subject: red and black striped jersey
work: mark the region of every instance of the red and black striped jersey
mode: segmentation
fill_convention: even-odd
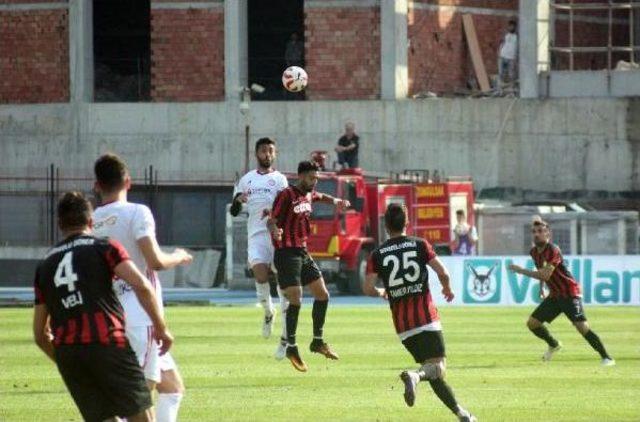
[[[34,285],[36,305],[45,304],[49,313],[54,346],[82,344],[100,344],[124,347],[126,343],[124,311],[113,289],[114,268],[123,261],[129,259],[127,252],[118,242],[88,235],[74,235],[64,240],[49,251],[36,270]]]
[[[305,193],[296,186],[291,186],[279,192],[274,201],[271,215],[276,221],[277,228],[282,228],[283,232],[281,240],[272,239],[275,249],[290,248],[306,248],[306,244],[310,231],[310,216],[312,212],[312,202],[320,199],[322,195],[314,191]]]
[[[402,339],[423,331],[440,329],[439,316],[429,288],[427,264],[437,256],[429,243],[423,239],[413,237],[401,236],[388,240],[371,253],[366,270],[368,274],[377,274],[382,280],[387,293],[396,331]]]
[[[541,269],[550,265],[554,267],[553,273],[550,278],[546,283],[550,289],[549,297],[577,297],[581,295],[580,286],[565,265],[560,249],[557,245],[548,242],[541,250],[534,246],[531,250],[530,254],[537,269]]]

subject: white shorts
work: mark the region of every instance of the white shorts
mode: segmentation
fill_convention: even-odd
[[[270,266],[272,264],[274,256],[274,249],[270,235],[266,230],[252,235],[248,240],[248,261],[250,268],[257,264],[266,264]]]
[[[138,361],[143,370],[146,379],[158,383],[161,381],[161,371],[176,370],[176,364],[169,352],[160,357],[159,353],[159,346],[153,338],[153,327],[149,326],[138,326],[136,327],[127,327],[126,334],[130,344],[138,359]]]

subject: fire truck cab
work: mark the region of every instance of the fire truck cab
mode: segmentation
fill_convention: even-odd
[[[318,264],[327,282],[335,282],[342,293],[362,294],[367,258],[372,250],[387,239],[384,227],[384,213],[389,203],[401,203],[407,207],[409,220],[408,234],[424,238],[440,250],[447,249],[451,240],[451,232],[456,223],[456,210],[464,210],[470,224],[474,224],[473,206],[474,202],[473,183],[467,178],[450,179],[435,183],[416,173],[392,178],[365,177],[359,168],[332,172],[320,172],[316,191],[351,201],[351,209],[341,212],[331,205],[314,202],[311,220],[311,235],[308,241],[308,250]],[[296,184],[296,175],[288,175],[290,184]]]

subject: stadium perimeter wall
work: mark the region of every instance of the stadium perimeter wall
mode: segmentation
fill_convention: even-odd
[[[366,171],[385,172],[424,168],[442,170],[448,175],[470,175],[478,188],[506,187],[550,191],[579,190],[629,191],[639,189],[640,129],[636,121],[640,115],[640,102],[626,99],[558,99],[536,100],[508,99],[431,99],[427,100],[380,101],[253,102],[248,120],[251,126],[251,145],[259,136],[273,136],[278,139],[280,153],[278,167],[289,172],[313,150],[329,150],[334,161],[333,148],[346,121],[353,121],[361,138],[360,162]],[[45,174],[46,167],[52,163],[60,167],[65,176],[91,177],[92,163],[99,154],[110,151],[124,155],[136,175],[152,164],[162,180],[231,180],[244,171],[245,155],[244,117],[235,101],[210,103],[95,104],[87,103],[0,106],[0,176]]]

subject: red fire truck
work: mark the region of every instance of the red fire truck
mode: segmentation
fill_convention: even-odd
[[[349,169],[337,172],[320,172],[317,191],[350,200],[352,207],[344,212],[339,212],[331,205],[314,202],[311,226],[312,234],[308,242],[308,249],[322,270],[327,282],[336,282],[340,291],[361,294],[361,287],[364,280],[367,257],[374,248],[386,239],[383,217],[389,203],[400,203],[406,205],[409,215],[408,234],[425,238],[436,247],[447,248],[451,239],[451,232],[456,223],[456,210],[465,210],[470,224],[474,224],[474,197],[473,184],[469,178],[448,179],[438,182],[430,182],[423,172],[409,171],[392,178],[365,177],[360,169]],[[289,175],[291,184],[295,183],[295,175]]]

